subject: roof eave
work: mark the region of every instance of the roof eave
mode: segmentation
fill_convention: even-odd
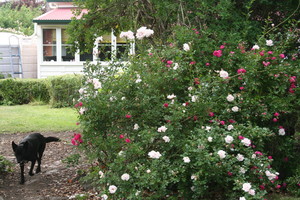
[[[73,20],[33,20],[34,23],[41,24],[68,24]]]

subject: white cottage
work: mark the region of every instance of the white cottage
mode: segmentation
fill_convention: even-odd
[[[68,52],[68,46],[67,42],[68,36],[66,30],[67,25],[69,24],[74,16],[72,12],[76,7],[72,4],[72,0],[47,0],[51,9],[50,11],[34,19],[35,27],[35,31],[38,39],[37,42],[37,78],[44,78],[51,76],[67,74],[82,73],[83,66],[86,61],[99,62],[102,64],[107,64],[106,60],[120,57],[120,54],[125,51],[127,45],[126,41],[117,37],[112,33],[109,35],[105,35],[97,38],[95,42],[95,47],[88,53],[81,54],[78,52],[73,55]],[[88,11],[83,9],[81,14],[77,19]],[[105,51],[112,52],[111,54],[106,54]],[[133,53],[133,46],[131,49],[131,53]]]

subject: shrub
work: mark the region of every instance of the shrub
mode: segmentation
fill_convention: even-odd
[[[73,100],[74,98],[78,98],[79,96],[78,91],[81,86],[82,82],[82,76],[78,75],[62,75],[64,76],[59,76],[49,77],[48,80],[48,88],[50,96],[50,103],[52,107],[65,107],[72,106],[74,105]]]
[[[12,164],[11,162],[10,162],[1,155],[0,156],[0,175],[4,175],[2,174],[9,172],[11,170]]]
[[[300,167],[299,167],[300,165],[298,165],[296,169],[296,173],[292,176],[288,178],[286,184],[287,182],[287,188],[288,192],[292,193],[290,194],[297,196],[295,197],[300,197]]]
[[[79,110],[81,124],[83,128],[83,142],[73,143],[85,149],[91,160],[97,160],[96,164],[84,181],[92,181],[98,190],[114,199],[237,199],[242,196],[248,199],[262,199],[267,191],[275,189],[285,177],[275,171],[282,171],[282,155],[296,157],[293,147],[295,143],[294,134],[295,121],[287,120],[294,116],[299,104],[299,94],[297,78],[299,76],[297,52],[284,50],[280,41],[270,40],[259,41],[253,48],[243,43],[238,44],[210,41],[204,34],[199,36],[198,32],[186,30],[174,44],[158,47],[148,46],[144,41],[140,41],[139,55],[135,57],[125,66],[119,63],[112,63],[109,67],[94,65],[90,65],[85,68],[85,85],[79,90],[81,95],[76,106]],[[286,170],[290,170],[296,164],[292,161],[285,164]],[[289,33],[289,38],[297,36]]]
[[[0,80],[0,101],[2,98],[2,104],[12,105],[17,104],[26,104],[32,101],[37,100],[42,101],[47,103],[49,100],[49,94],[46,85],[46,81],[44,80],[30,79],[3,79],[5,80]]]

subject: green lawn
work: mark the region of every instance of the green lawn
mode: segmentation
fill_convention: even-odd
[[[71,108],[52,108],[48,105],[19,105],[17,106],[0,106],[0,133],[8,133],[31,132],[35,131],[44,132],[51,131],[55,132],[73,130],[78,130],[79,127],[76,125],[77,119],[77,114],[75,110]]]

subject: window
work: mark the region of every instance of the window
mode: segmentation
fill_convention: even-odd
[[[56,53],[56,46],[57,48],[56,39],[56,29],[43,29],[43,60],[46,61],[55,61],[57,60]]]
[[[126,60],[128,59],[129,49],[129,45],[131,45],[127,43],[125,39],[117,37],[116,40],[117,41],[116,46],[116,58],[120,60]]]
[[[62,30],[61,34],[62,42],[61,48],[62,47],[61,53],[62,57],[62,61],[75,61],[75,56],[73,54],[69,53],[69,47],[73,46],[69,44],[67,44],[67,41],[69,36],[66,31],[66,29],[60,29]]]
[[[103,37],[102,35],[102,39],[103,40],[99,41],[98,46],[98,57],[99,61],[104,61],[111,60],[112,50],[112,48],[111,35],[104,35]]]

